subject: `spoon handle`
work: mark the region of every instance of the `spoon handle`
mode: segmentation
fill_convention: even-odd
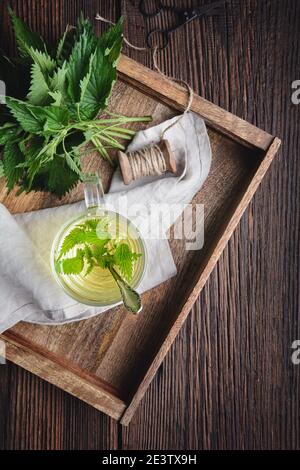
[[[113,267],[108,267],[117,284],[121,293],[124,305],[131,313],[138,314],[142,309],[141,298],[139,294],[119,275]]]

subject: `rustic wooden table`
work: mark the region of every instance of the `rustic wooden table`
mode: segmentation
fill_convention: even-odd
[[[291,343],[300,337],[299,307],[300,263],[300,168],[299,164],[300,140],[300,106],[292,103],[292,82],[300,78],[300,0],[230,0],[225,18],[197,20],[173,34],[170,47],[160,55],[160,64],[168,74],[188,80],[200,95],[283,139],[283,148],[246,213],[146,395],[129,427],[123,428],[96,410],[12,364],[0,366],[0,449],[300,449],[300,367],[291,363]],[[143,45],[146,31],[161,20],[144,21],[138,12],[138,1],[73,0],[10,0],[11,6],[34,28],[53,41],[61,34],[66,24],[74,22],[81,10],[92,18],[97,11],[113,21],[123,13],[129,15],[125,33],[134,44]],[[15,48],[6,10],[7,0],[0,3],[0,47],[11,53]],[[147,53],[125,50],[126,54],[151,67],[151,57]],[[165,5],[190,6],[206,1],[165,0]],[[98,22],[96,27],[99,32],[105,27]]]

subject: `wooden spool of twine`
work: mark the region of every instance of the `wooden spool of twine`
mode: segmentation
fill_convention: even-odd
[[[133,181],[146,176],[159,175],[169,172],[176,174],[177,169],[176,162],[168,141],[164,139],[158,143],[135,152],[131,152],[125,153],[121,151],[118,152],[118,156],[120,167],[124,182],[127,185]]]

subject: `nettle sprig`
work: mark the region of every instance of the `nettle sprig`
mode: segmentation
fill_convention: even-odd
[[[141,300],[139,295],[129,284],[132,280],[135,262],[142,254],[133,252],[125,240],[113,239],[110,232],[108,219],[104,217],[100,222],[99,219],[89,219],[82,224],[75,226],[64,239],[55,262],[55,269],[58,274],[71,275],[82,275],[86,276],[91,273],[94,268],[98,267],[109,270],[119,288],[125,306],[131,313],[138,313],[141,308]]]
[[[124,150],[122,141],[131,139],[135,132],[122,126],[133,122],[150,121],[151,117],[129,117],[112,114],[107,112],[108,101],[117,78],[116,66],[122,49],[123,35],[122,19],[99,38],[95,34],[90,21],[81,16],[76,27],[68,27],[56,47],[51,49],[40,36],[33,32],[10,10],[20,57],[16,60],[9,59],[2,55],[0,59],[0,77],[7,85],[6,105],[0,105],[0,176],[5,176],[8,190],[14,189],[15,185],[21,186],[19,192],[35,190],[49,191],[61,197],[71,189],[81,180],[82,174],[81,161],[85,147],[89,144],[96,148],[101,157],[112,163],[109,153],[110,148]]]

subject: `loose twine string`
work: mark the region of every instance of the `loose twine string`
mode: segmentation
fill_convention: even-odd
[[[128,157],[134,181],[140,177],[152,175],[154,174],[159,175],[165,173],[167,168],[163,153],[157,144],[137,151],[128,153],[129,159]],[[166,75],[160,68],[158,64],[157,54],[159,49],[157,45],[153,48],[145,47],[140,47],[133,44],[124,36],[124,43],[130,48],[134,50],[146,52],[151,49],[152,53],[153,66],[160,76],[166,80],[171,80],[185,86],[187,90],[189,98],[183,113],[174,121],[161,132],[161,139],[163,139],[167,131],[176,125],[191,109],[194,96],[194,92],[190,85],[184,80],[175,78],[175,77]],[[115,25],[115,23],[103,17],[97,12],[95,19],[111,25]]]

